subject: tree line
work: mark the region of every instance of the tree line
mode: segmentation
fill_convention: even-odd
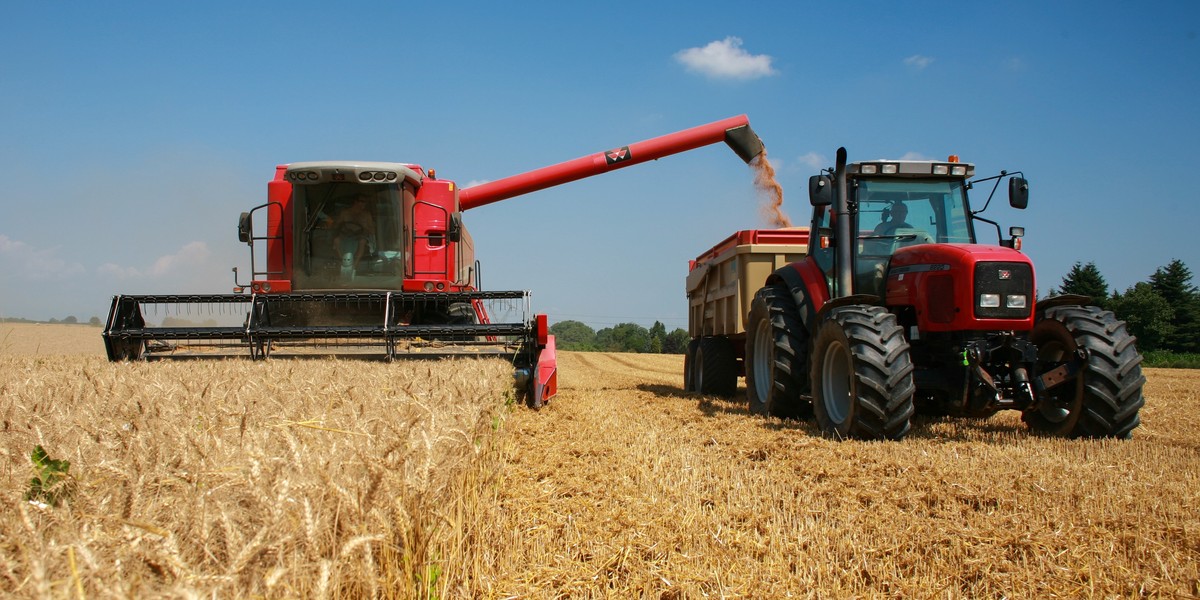
[[[84,322],[73,315],[69,315],[63,319],[52,318],[47,321],[40,321],[22,318],[11,317],[7,318],[0,318],[0,322],[34,324],[38,323],[57,324],[79,324]],[[94,326],[100,326],[104,324],[98,316],[93,316],[85,323]]]
[[[1175,259],[1165,266],[1158,268],[1147,280],[1136,283],[1123,292],[1112,290],[1094,262],[1076,262],[1063,279],[1058,289],[1050,289],[1049,294],[1077,294],[1091,297],[1094,304],[1111,311],[1120,319],[1125,321],[1131,333],[1137,337],[1139,350],[1146,352],[1163,350],[1178,353],[1200,353],[1200,291],[1192,282],[1192,273],[1182,261]]]
[[[550,332],[556,336],[556,344],[559,349],[577,351],[597,351],[643,353],[684,354],[690,338],[684,329],[678,328],[668,333],[665,326],[657,321],[648,329],[635,323],[623,323],[596,331],[584,323],[572,319],[556,323],[550,327]]]

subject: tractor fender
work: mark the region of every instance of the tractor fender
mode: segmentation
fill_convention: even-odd
[[[1094,304],[1093,299],[1088,296],[1073,294],[1063,294],[1042,299],[1037,301],[1035,305],[1035,321],[1041,321],[1045,316],[1046,311],[1051,308],[1058,306],[1072,305],[1077,306],[1086,306]]]
[[[792,296],[801,321],[808,332],[813,334],[819,321],[817,312],[829,301],[828,289],[822,272],[812,259],[806,259],[782,267],[773,272],[766,280],[766,285],[782,284],[788,289]]]
[[[816,315],[817,323],[821,322],[832,309],[843,306],[852,305],[865,305],[876,306],[881,304],[881,297],[869,294],[856,294],[829,300],[823,305]]]

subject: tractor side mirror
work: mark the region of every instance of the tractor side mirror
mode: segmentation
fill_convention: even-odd
[[[815,206],[827,206],[832,205],[833,201],[832,196],[832,181],[830,177],[826,175],[815,175],[810,177],[809,184],[810,205]]]
[[[1023,178],[1014,177],[1009,180],[1009,204],[1014,208],[1021,209],[1025,209],[1028,203],[1029,187],[1027,180]]]
[[[461,213],[454,213],[450,215],[449,225],[447,233],[447,239],[451,242],[457,242],[461,241],[463,227],[461,217]]]
[[[238,240],[244,243],[251,243],[252,233],[253,229],[251,213],[244,212],[239,216],[238,227]]]

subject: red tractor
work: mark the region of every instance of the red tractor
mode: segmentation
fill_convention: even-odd
[[[455,355],[496,355],[510,358],[532,405],[538,406],[556,392],[556,350],[545,315],[530,315],[528,291],[483,291],[472,239],[462,222],[462,212],[530,192],[723,141],[748,163],[763,151],[762,144],[743,115],[464,189],[416,164],[384,162],[304,162],[278,166],[268,186],[267,202],[240,216],[238,238],[250,246],[252,274],[248,283],[239,283],[236,269],[234,294],[186,295],[115,295],[103,335],[110,361],[186,355],[217,356],[248,352],[253,359],[275,354],[347,353],[377,355],[387,359]],[[146,317],[160,314],[185,316],[151,324]],[[492,322],[497,308],[506,314],[521,313],[518,318]]]
[[[1127,438],[1138,424],[1143,398],[1142,358],[1124,323],[1079,295],[1037,299],[1033,263],[1020,251],[1023,228],[1013,227],[1003,239],[998,224],[980,215],[1005,179],[1011,207],[1024,209],[1028,201],[1028,182],[1016,172],[974,180],[974,167],[951,157],[946,161],[879,160],[846,164],[846,149],[838,149],[836,167],[810,179],[809,192],[813,213],[806,256],[772,272],[752,299],[746,318],[743,364],[751,412],[788,417],[814,416],[823,433],[837,438],[900,439],[908,433],[914,412],[986,418],[1002,409],[1017,409],[1030,429],[1057,436]],[[988,181],[992,190],[982,208],[973,211],[967,192]],[[979,243],[980,227],[996,230],[996,245]]]

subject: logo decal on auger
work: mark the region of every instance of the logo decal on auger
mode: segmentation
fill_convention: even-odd
[[[611,165],[631,159],[631,156],[628,146],[623,146],[623,147],[605,152],[606,164]]]

